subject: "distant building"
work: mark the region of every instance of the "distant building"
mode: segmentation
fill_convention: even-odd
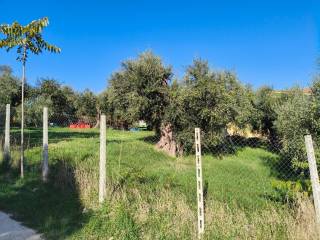
[[[303,93],[307,95],[311,95],[312,93],[312,92],[311,88],[304,88],[303,91]]]
[[[302,90],[305,95],[311,95],[312,93],[312,92],[311,88],[305,88]],[[275,90],[272,92],[279,94],[287,93],[291,91],[287,90]]]

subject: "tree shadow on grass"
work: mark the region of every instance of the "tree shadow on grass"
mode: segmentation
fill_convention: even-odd
[[[220,158],[220,159],[226,156],[236,154],[241,151],[248,147],[253,148],[257,148],[268,149],[268,142],[262,139],[254,137],[250,138],[243,137],[238,135],[228,135],[220,144],[213,146],[208,147],[204,146],[203,147],[202,152],[206,154],[211,154],[215,157]]]
[[[293,169],[290,157],[285,156],[281,154],[276,154],[268,156],[261,156],[264,165],[270,169],[270,173],[269,176],[271,179],[270,183],[274,191],[270,192],[265,192],[262,196],[270,201],[279,203],[287,205],[291,207],[295,207],[296,201],[298,197],[306,193],[310,193],[310,181],[308,175],[309,174],[307,170],[301,170]]]
[[[48,132],[49,143],[56,143],[60,141],[65,140],[66,141],[75,139],[92,138],[99,138],[99,132],[97,131],[85,131],[87,130],[81,131],[82,130],[76,131],[68,130],[64,129],[58,130],[51,128]],[[25,132],[25,144],[29,147],[33,147],[42,145],[42,141],[43,133],[41,128],[28,128]],[[11,142],[15,145],[19,145],[21,136],[19,131],[21,131],[18,129],[13,129],[11,132]]]
[[[265,166],[267,166],[270,170],[270,176],[278,179],[285,180],[296,180],[298,176],[296,172],[291,168],[292,164],[290,158],[283,155],[280,153],[281,146],[275,141],[272,143],[266,139],[256,138],[258,137],[247,138],[240,136],[234,135],[236,136],[229,136],[228,141],[232,147],[230,147],[235,153],[242,150],[247,147],[254,148],[258,148],[263,149],[267,151],[272,154],[264,156],[259,156]]]
[[[151,136],[147,136],[139,139],[140,140],[154,145],[155,144],[160,140],[160,138],[154,135],[149,135]]]
[[[41,180],[38,173],[32,172],[27,173],[22,181],[19,177],[18,172],[13,170],[9,173],[0,172],[0,210],[13,215],[13,218],[34,229],[43,235],[45,239],[65,239],[66,237],[71,235],[81,228],[81,226],[87,222],[90,217],[90,213],[83,213],[83,207],[79,199],[79,190],[75,187],[68,187],[64,188],[58,187],[50,182],[44,184]],[[75,182],[74,173],[69,174],[70,182]]]
[[[270,185],[276,191],[270,191],[270,189],[261,194],[261,198],[267,199],[273,202],[287,203],[293,199],[292,196],[288,196],[292,193],[292,189],[296,189],[298,188],[303,191],[307,191],[307,181],[306,177],[309,174],[305,172],[298,172],[292,168],[291,158],[281,154],[280,147],[281,147],[277,141],[273,141],[272,143],[266,139],[258,138],[255,137],[251,138],[247,138],[240,136],[235,135],[233,136],[228,136],[225,143],[221,144],[221,146],[217,146],[218,151],[213,151],[213,154],[217,156],[224,156],[228,154],[236,154],[241,151],[248,147],[253,148],[257,148],[265,150],[270,153],[260,155],[259,157],[263,165],[269,169]]]
[[[299,179],[299,174],[292,169],[290,159],[289,159],[284,156],[279,155],[275,155],[273,156],[266,156],[262,157],[262,160],[265,165],[270,169],[270,176],[280,180],[289,181],[295,181]]]
[[[244,149],[245,147],[260,148],[268,148],[268,144],[265,140],[258,138],[254,137],[250,138],[246,138],[238,135],[230,135],[226,137],[226,139],[219,144],[214,146],[206,147],[207,146],[202,146],[202,152],[205,153],[211,154],[217,157],[221,157],[228,154],[233,154],[240,150]],[[148,136],[138,139],[140,140],[154,145],[158,143],[159,139],[159,137],[155,136]],[[193,147],[191,151],[185,154],[189,155],[187,154],[193,154]]]
[[[247,147],[256,148],[261,148],[266,149],[270,146],[269,145],[268,141],[265,140],[260,138],[254,137],[252,137],[248,138],[237,135],[227,136],[227,142],[228,140],[229,144],[233,146],[236,150],[239,149]]]

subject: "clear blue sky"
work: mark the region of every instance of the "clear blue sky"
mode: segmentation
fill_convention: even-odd
[[[175,76],[182,77],[186,66],[190,64],[195,56],[209,60],[210,66],[216,69],[230,69],[235,71],[242,82],[249,83],[256,87],[267,84],[279,89],[297,84],[304,86],[309,83],[316,71],[316,59],[319,55],[320,5],[319,1],[278,0],[258,1],[213,1],[176,1],[172,0],[152,1],[137,0],[123,1],[24,1],[0,0],[0,23],[10,23],[16,20],[23,24],[35,19],[48,16],[51,23],[43,35],[51,42],[62,48],[62,53],[58,55],[47,54],[29,58],[27,74],[29,83],[35,83],[38,77],[52,77],[79,90],[88,88],[98,93],[105,88],[110,74],[120,68],[120,62],[129,58],[133,58],[146,49],[152,49],[156,54],[161,56],[165,63],[173,66]],[[16,63],[14,53],[9,54],[0,50],[0,63],[12,66],[16,75],[21,75],[20,66]]]

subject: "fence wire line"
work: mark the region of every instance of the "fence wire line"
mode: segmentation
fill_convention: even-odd
[[[304,141],[304,136],[299,137],[299,147],[293,151],[284,148],[283,143],[278,138],[271,141],[264,137],[257,136],[247,137],[237,133],[228,135],[225,141],[216,147],[216,152],[203,152],[203,192],[206,211],[210,211],[212,200],[228,206],[226,209],[231,209],[236,206],[246,211],[266,209],[275,202],[287,205],[292,204],[295,194],[304,193],[311,195],[310,184],[310,178]],[[126,131],[122,128],[113,130],[109,127],[107,137],[108,145],[107,168],[108,182],[111,195],[130,187],[129,181],[134,182],[133,187],[138,184],[153,185],[159,182],[163,183],[163,189],[172,188],[178,196],[188,199],[189,190],[183,189],[190,187],[195,193],[194,160],[194,154],[187,155],[174,161],[161,151],[153,151],[156,140],[153,132],[136,130]],[[94,206],[98,201],[93,197],[97,194],[99,147],[99,128],[95,128],[98,123],[98,119],[73,118],[66,120],[68,116],[64,116],[60,119],[52,115],[49,119],[49,156],[51,180],[58,186],[64,188],[79,189],[81,198],[87,207]],[[42,135],[41,112],[38,120],[26,115],[25,145],[26,165],[26,172],[33,171],[37,172],[41,165]],[[12,165],[18,167],[19,158],[20,130],[18,111],[13,109],[11,113],[11,127],[10,134]],[[3,116],[2,115],[0,127],[1,152],[3,152],[4,134]],[[313,136],[316,155],[319,156],[319,136]],[[189,179],[185,188],[179,176]],[[167,161],[167,167],[160,165],[160,161]],[[149,169],[147,165],[153,162],[157,163]],[[156,170],[164,175],[152,175]],[[175,168],[174,174],[170,175],[170,168]]]

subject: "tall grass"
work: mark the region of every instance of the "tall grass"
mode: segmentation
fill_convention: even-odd
[[[114,130],[107,130],[107,159],[108,189],[107,200],[103,206],[98,206],[98,183],[99,139],[97,130],[88,130],[76,132],[66,129],[55,128],[50,130],[51,141],[49,151],[51,172],[49,184],[41,184],[39,170],[41,162],[41,148],[34,140],[26,152],[26,157],[28,166],[26,180],[21,180],[14,174],[2,173],[0,181],[0,209],[13,213],[19,219],[43,233],[47,239],[196,239],[196,204],[195,165],[193,156],[176,159],[156,150],[152,143],[144,140],[153,135],[153,132],[126,132]],[[275,177],[267,161],[275,160],[277,156],[263,149],[243,147],[234,154],[218,158],[208,154],[203,157],[203,171],[205,186],[205,239],[316,239],[313,207],[308,197],[304,196],[297,197],[294,202],[289,204],[271,184]],[[35,130],[30,130],[30,140],[38,134]]]

